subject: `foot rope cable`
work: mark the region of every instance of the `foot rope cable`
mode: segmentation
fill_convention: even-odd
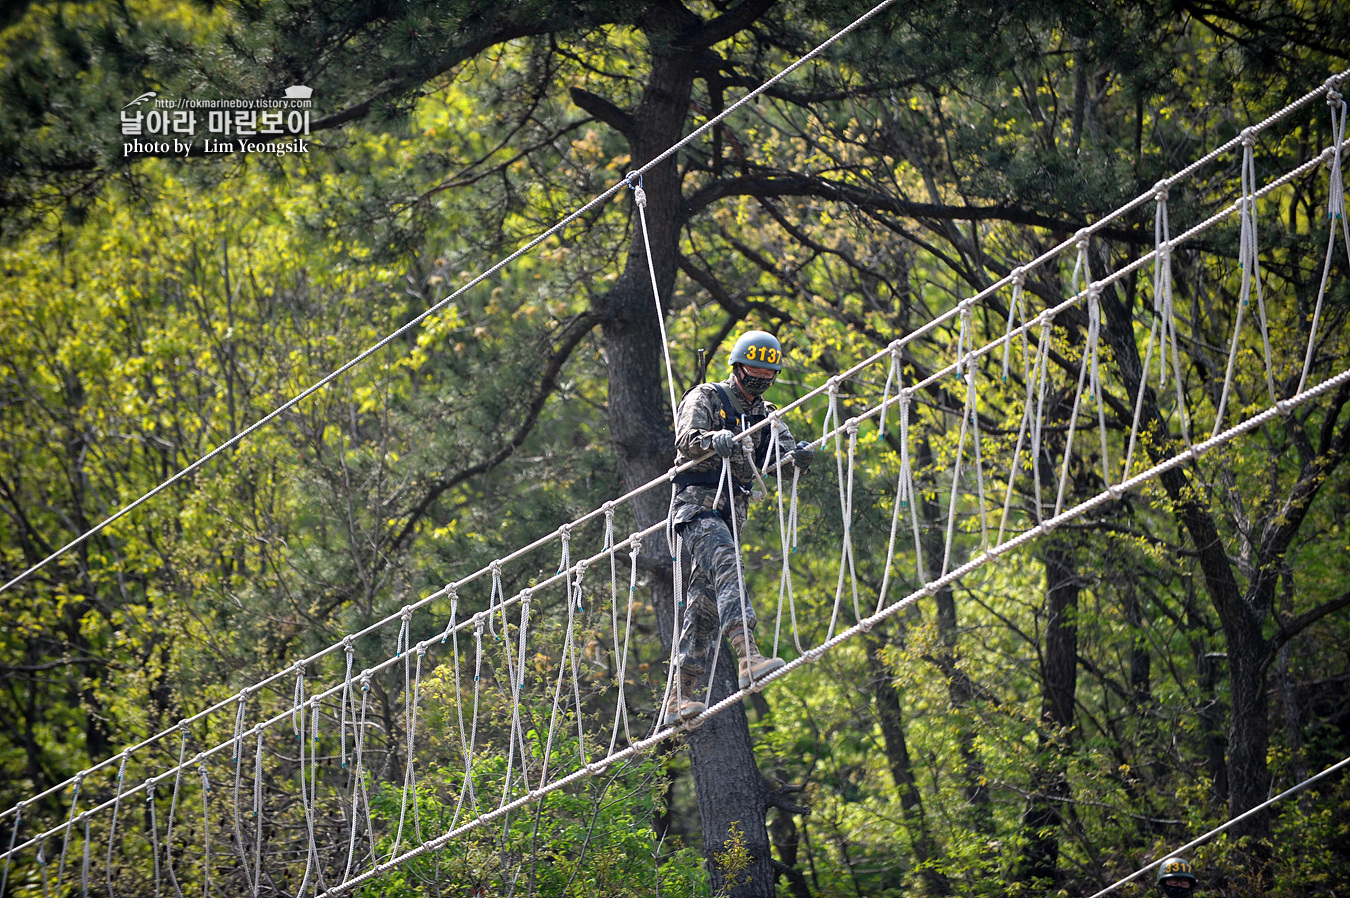
[[[959,307],[923,326],[843,374],[832,377],[830,383],[809,392],[774,415],[799,407],[824,392],[831,399],[826,421],[827,432],[818,440],[822,447],[831,436],[834,439],[845,546],[841,550],[840,575],[830,627],[823,644],[807,650],[780,670],[774,672],[706,709],[683,726],[693,726],[739,701],[748,691],[758,690],[806,663],[817,661],[825,652],[898,612],[898,610],[938,590],[1015,548],[1071,519],[1079,517],[1113,499],[1118,498],[1124,490],[1134,488],[1178,466],[1197,460],[1205,452],[1287,414],[1294,408],[1350,381],[1350,369],[1332,377],[1310,389],[1300,389],[1286,399],[1276,399],[1259,274],[1256,273],[1255,202],[1278,188],[1326,163],[1339,175],[1339,155],[1345,144],[1343,118],[1344,102],[1341,105],[1342,124],[1336,144],[1304,164],[1257,190],[1254,182],[1246,178],[1247,170],[1251,164],[1251,143],[1247,139],[1249,132],[1243,132],[1243,198],[1174,239],[1159,235],[1158,245],[1148,253],[1099,281],[1092,281],[1087,269],[1087,239],[1093,229],[1091,227],[1076,235],[1077,243],[1067,241],[1024,269],[1018,269],[1018,278],[1071,244],[1079,246],[1083,261],[1086,286],[1078,290],[1077,277],[1074,286],[1076,295],[1014,328],[1010,319],[1017,315],[1016,304],[1010,308],[1006,335],[973,350],[961,338],[956,361],[909,387],[903,387],[898,366],[901,347],[961,314],[963,332],[972,303],[1011,283],[1017,296],[1022,286],[1011,276],[963,302]],[[316,763],[320,702],[341,696],[341,736],[344,757],[346,708],[350,696],[354,723],[355,771],[351,775],[349,847],[343,881],[316,894],[333,896],[359,886],[373,877],[424,853],[446,844],[451,837],[497,819],[583,776],[590,776],[658,743],[673,730],[657,726],[656,733],[615,752],[619,721],[617,719],[610,753],[603,759],[587,761],[585,734],[578,715],[581,767],[553,783],[546,783],[547,769],[541,773],[538,788],[529,788],[529,754],[520,714],[521,691],[524,688],[531,594],[559,582],[567,593],[569,654],[565,649],[559,665],[558,691],[555,692],[555,711],[560,700],[565,667],[571,666],[572,689],[580,711],[580,689],[576,673],[577,660],[572,617],[573,601],[581,602],[584,567],[608,556],[613,570],[614,555],[620,550],[632,548],[633,579],[630,586],[628,624],[631,625],[633,591],[635,590],[637,554],[642,537],[661,532],[669,521],[661,521],[621,542],[616,542],[612,534],[612,517],[615,504],[626,501],[648,489],[659,487],[673,478],[678,469],[412,605],[405,606],[401,612],[304,661],[298,662],[290,670],[297,676],[293,709],[258,724],[247,733],[258,737],[257,774],[255,776],[255,813],[261,830],[262,795],[260,783],[262,774],[263,730],[289,717],[301,743],[300,757],[302,800],[309,814],[317,797],[312,798],[304,785],[304,736],[311,735],[310,768]],[[975,415],[975,362],[1003,347],[1006,367],[1009,349],[1015,339],[1022,338],[1026,346],[1027,337],[1039,325],[1039,342],[1036,365],[1027,368],[1027,355],[1024,352],[1024,371],[1031,372],[1013,467],[1009,475],[1009,493],[1019,464],[1023,436],[1030,429],[1032,460],[1040,457],[1040,426],[1044,418],[1044,393],[1049,359],[1049,331],[1057,315],[1085,299],[1088,308],[1088,331],[1078,372],[1078,386],[1070,419],[1069,444],[1077,421],[1079,405],[1085,397],[1097,403],[1098,418],[1104,429],[1103,388],[1096,370],[1096,348],[1099,341],[1100,311],[1097,303],[1102,290],[1153,262],[1155,269],[1155,284],[1168,278],[1156,278],[1156,272],[1168,265],[1167,256],[1175,246],[1194,237],[1237,212],[1242,222],[1243,302],[1237,308],[1230,362],[1224,378],[1223,392],[1216,403],[1216,426],[1209,439],[1176,454],[1131,477],[1132,451],[1137,433],[1139,412],[1135,412],[1135,426],[1131,435],[1120,479],[1112,480],[1108,457],[1102,452],[1103,480],[1108,486],[1100,494],[1066,510],[1064,508],[1064,473],[1057,479],[1054,513],[1046,519],[1037,500],[1037,525],[1003,542],[1009,504],[1005,501],[1003,520],[1000,522],[999,537],[993,546],[990,546],[985,528],[983,473],[977,430],[975,431],[974,460],[979,485],[979,511],[983,552],[953,570],[946,570],[950,561],[950,543],[955,532],[960,467],[967,418]],[[410,647],[412,614],[434,599],[449,595],[489,571],[493,580],[488,609],[456,625],[452,598],[452,616],[446,631],[455,637],[456,677],[458,677],[458,632],[473,626],[477,640],[473,726],[474,734],[465,742],[462,703],[457,702],[460,709],[460,738],[465,757],[465,782],[451,830],[400,855],[396,840],[388,862],[382,864],[375,855],[375,831],[365,777],[365,736],[367,729],[367,703],[371,677],[402,660],[407,678],[410,651],[417,651],[419,678],[422,658],[431,640]],[[864,421],[883,415],[891,405],[898,406],[903,457],[896,490],[896,509],[891,527],[891,544],[888,550],[888,561],[894,557],[899,509],[902,504],[910,508],[916,538],[916,569],[924,583],[921,547],[919,545],[912,471],[908,465],[908,408],[916,393],[937,384],[943,377],[963,378],[967,389],[961,409],[962,430],[951,480],[951,502],[947,521],[947,549],[945,551],[943,569],[936,580],[883,608],[884,594],[878,602],[878,612],[863,620],[858,598],[848,531],[852,513],[852,481],[858,426]],[[103,764],[93,767],[64,784],[40,795],[39,800],[73,783],[72,806],[66,823],[16,846],[23,811],[31,799],[4,813],[14,815],[9,849],[6,853],[3,880],[0,880],[0,891],[8,880],[9,869],[16,852],[36,845],[43,858],[43,874],[46,875],[44,847],[47,840],[60,834],[63,839],[62,862],[58,865],[58,884],[64,867],[64,853],[73,823],[83,820],[87,837],[85,837],[85,861],[81,886],[88,888],[89,815],[111,807],[112,819],[107,846],[107,889],[113,895],[112,856],[122,798],[144,791],[151,805],[156,785],[167,776],[174,775],[174,791],[165,844],[165,865],[176,892],[181,895],[172,860],[173,821],[184,767],[198,766],[202,786],[203,832],[205,836],[202,870],[205,894],[209,894],[211,877],[210,783],[206,767],[207,760],[233,747],[236,770],[241,766],[244,734],[244,701],[251,694],[285,674],[284,672],[253,686],[190,720],[195,722],[210,712],[237,701],[237,718],[232,738],[189,759],[185,759],[190,721],[184,720],[176,727],[122,752]],[[482,662],[482,641],[480,640],[485,620],[490,629],[495,615],[500,610],[506,668],[510,683],[512,719],[507,757],[507,776],[500,805],[487,813],[480,813],[474,819],[455,827],[467,794],[478,809],[472,786],[473,748],[477,729],[477,685]],[[1233,362],[1237,355],[1237,342],[1241,339],[1242,308],[1252,286],[1256,289],[1265,355],[1267,387],[1271,390],[1272,407],[1240,423],[1221,430],[1229,391],[1236,371]],[[843,422],[838,411],[838,391],[841,380],[858,374],[869,365],[889,359],[895,376],[896,395],[890,395],[890,377],[881,404]],[[563,542],[563,564],[553,577],[542,580],[509,600],[502,591],[501,564],[549,543],[556,536]],[[370,633],[394,619],[402,623],[395,656],[360,674],[362,698],[358,725],[354,695],[351,695],[351,639]],[[181,734],[178,766],[148,779],[141,786],[126,787],[123,777],[133,752],[177,729]],[[305,700],[304,667],[337,648],[348,648],[347,677],[337,686],[315,693]],[[82,780],[108,764],[120,761],[115,797],[76,816],[74,805]],[[600,555],[572,562],[568,537],[572,527],[603,514],[611,525]],[[413,771],[413,748],[416,728],[417,686],[410,697],[405,683],[405,715],[409,725],[408,753],[403,793],[404,811],[400,812],[400,839],[410,784],[414,791],[414,816],[416,816],[415,780]],[[843,591],[844,566],[847,565],[854,579],[855,624],[840,633],[833,633]],[[1160,323],[1161,315],[1170,312],[1170,285],[1165,299],[1156,298],[1154,327],[1149,332],[1149,346],[1152,350],[1153,334],[1159,333],[1160,355],[1165,352],[1172,324]],[[352,876],[360,818],[363,815],[371,853],[372,868]],[[513,782],[511,768],[519,749],[521,774],[527,794],[509,801]],[[512,656],[510,635],[512,625],[508,616],[508,606],[519,604],[518,651]],[[314,843],[312,815],[310,818],[310,843],[301,891],[308,887],[310,865],[319,859]],[[252,890],[257,891],[263,874],[260,855],[250,879]],[[238,849],[243,852],[241,829],[238,824],[238,773],[234,803]],[[777,416],[746,431],[753,432],[758,427],[778,427]],[[1163,189],[1144,195],[1160,203],[1165,202]],[[848,434],[847,471],[844,463],[843,434]],[[795,547],[795,520],[792,513],[783,524],[792,523],[792,540]],[[304,725],[305,706],[308,705],[311,716],[308,732]],[[790,586],[780,587],[780,613],[782,595],[791,598]],[[617,653],[617,603],[614,603],[615,647]],[[792,509],[795,511],[796,478],[792,478]],[[782,520],[783,484],[779,481],[780,520]],[[785,526],[782,534],[785,555],[789,537]],[[1144,375],[1150,363],[1150,352],[1145,350]],[[794,637],[800,637],[792,608]],[[255,838],[255,853],[261,850],[261,837]],[[1334,249],[1334,222],[1328,253]],[[1038,411],[1033,416],[1030,411],[1034,398]],[[1145,387],[1142,378],[1138,390],[1141,398]],[[1302,382],[1306,382],[1307,362],[1304,365]],[[1319,778],[1342,765],[1338,765],[1318,775]],[[620,693],[622,693],[622,674],[618,677]],[[317,796],[317,778],[311,778]],[[1038,396],[1032,397],[1034,379]],[[627,659],[616,666],[621,672]],[[1170,336],[1175,351],[1175,331]],[[724,463],[724,473],[729,476],[729,467]],[[779,472],[784,459],[778,457]],[[1039,471],[1033,460],[1031,470]],[[1066,448],[1065,461],[1072,446]],[[1316,331],[1309,336],[1315,342]],[[973,421],[973,427],[978,428],[978,420]],[[247,871],[247,860],[241,861]],[[676,561],[677,578],[680,564]],[[1158,232],[1165,236],[1165,227]],[[1039,495],[1039,475],[1036,480]],[[627,717],[622,724],[627,729]]]

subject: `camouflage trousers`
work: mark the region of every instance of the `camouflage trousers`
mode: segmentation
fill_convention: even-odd
[[[757,621],[749,592],[745,593],[743,619],[742,608],[742,581],[738,572],[737,549],[727,522],[719,513],[709,513],[675,526],[684,542],[688,575],[676,663],[691,673],[703,674],[711,663],[717,641],[727,632],[743,623],[753,629]]]

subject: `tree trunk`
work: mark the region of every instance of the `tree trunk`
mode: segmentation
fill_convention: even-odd
[[[870,683],[880,723],[889,768],[900,798],[901,810],[909,829],[915,865],[920,867],[926,893],[932,895],[950,894],[950,884],[940,872],[925,866],[934,856],[935,850],[928,828],[918,784],[914,775],[905,735],[901,695],[879,654],[879,645],[867,638],[866,645]]]
[[[1064,801],[1070,797],[1066,771],[1067,753],[1071,749],[1076,687],[1077,653],[1077,617],[1079,587],[1072,548],[1050,536],[1044,548],[1043,556],[1046,573],[1046,626],[1042,673],[1042,725],[1040,735],[1040,748],[1043,758],[1033,780],[1034,797],[1023,819],[1025,841],[1018,867],[1020,881],[1047,880],[1057,886],[1060,882],[1058,866],[1059,830],[1063,823]]]
[[[1174,468],[1158,478],[1168,495],[1175,514],[1196,547],[1207,593],[1220,619],[1228,653],[1231,699],[1232,703],[1226,768],[1230,816],[1237,816],[1267,799],[1270,780],[1267,759],[1269,732],[1265,676],[1269,647],[1262,634],[1261,620],[1240,589],[1213,516],[1200,503],[1205,491],[1194,489],[1184,468]],[[1155,393],[1145,384],[1129,311],[1111,290],[1102,293],[1102,307],[1108,326],[1104,328],[1129,396],[1137,397],[1142,383],[1145,391],[1140,423],[1142,444],[1155,464],[1176,454],[1159,410]],[[1251,836],[1260,841],[1270,837],[1270,813],[1261,811],[1230,830],[1235,837]]]
[[[600,302],[608,375],[608,417],[610,433],[625,488],[632,489],[666,473],[674,461],[672,411],[668,406],[660,331],[641,229],[635,223],[633,239],[623,272]],[[774,896],[774,880],[765,819],[767,790],[754,759],[747,718],[742,707],[733,708],[702,725],[688,737],[703,834],[704,853],[716,889],[729,884],[714,855],[723,853],[733,827],[741,832],[752,862],[729,890],[730,896]],[[641,102],[624,123],[636,168],[678,140],[686,119],[694,76],[694,54],[671,45],[669,34],[648,35],[654,53],[651,74]],[[644,177],[652,257],[661,298],[668,299],[674,288],[683,207],[678,168],[674,159],[652,169]],[[670,551],[663,537],[652,537],[645,541],[641,560],[652,578],[653,600],[663,618],[671,607]],[[632,503],[638,526],[644,528],[666,517],[670,495],[666,490],[651,490]],[[716,675],[715,700],[735,689],[735,673],[724,644]],[[670,652],[668,619],[660,626],[665,654]]]

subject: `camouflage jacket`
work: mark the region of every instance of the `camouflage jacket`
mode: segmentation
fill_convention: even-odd
[[[724,429],[738,433],[767,417],[776,408],[759,397],[747,407],[731,379],[719,384],[700,384],[691,389],[680,402],[677,414],[676,432],[677,466],[712,452],[712,434]],[[677,476],[674,516],[675,523],[687,522],[710,510],[726,511],[727,505],[726,489],[715,509],[714,501],[722,468],[722,458],[714,454]],[[780,421],[752,434],[754,464],[762,473],[771,454],[770,439],[777,439],[782,457],[786,460],[796,444],[787,426]],[[747,512],[746,501],[754,479],[754,469],[743,451],[737,451],[731,458],[732,478],[739,488],[736,503],[738,522],[743,523]]]

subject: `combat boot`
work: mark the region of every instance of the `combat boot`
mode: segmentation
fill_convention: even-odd
[[[675,726],[702,713],[707,706],[696,698],[698,691],[698,676],[681,668],[678,673],[678,681],[679,689],[672,688],[662,710],[660,725],[666,727]]]
[[[749,687],[754,682],[762,679],[767,675],[785,666],[785,662],[778,658],[766,658],[759,651],[755,643],[752,631],[742,627],[731,634],[731,644],[739,660],[739,687],[743,689]]]

